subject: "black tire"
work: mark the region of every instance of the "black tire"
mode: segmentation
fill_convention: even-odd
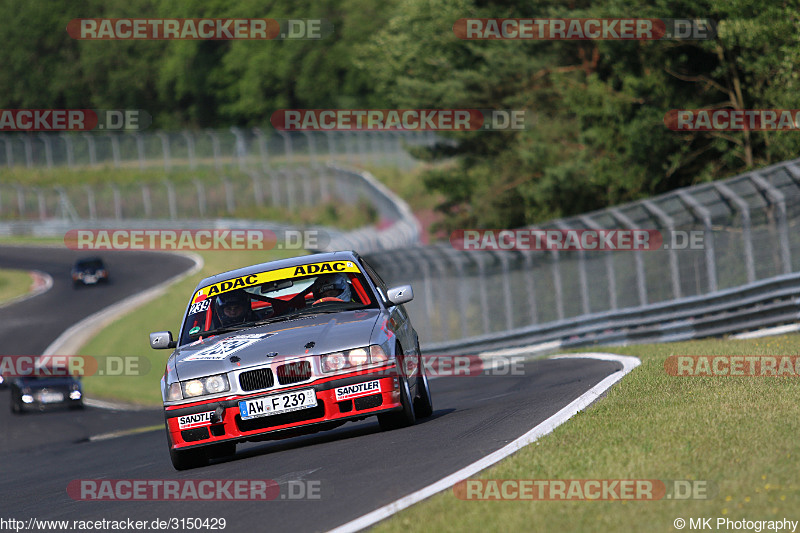
[[[402,377],[401,394],[401,402],[403,406],[403,410],[377,415],[381,429],[385,431],[390,430],[398,429],[410,426],[414,424],[416,420],[416,416],[414,408],[414,402],[412,401],[407,378]]]
[[[177,450],[170,448],[169,452],[171,461],[173,466],[176,470],[186,470],[200,467],[208,465],[208,456],[205,450],[201,449]]]
[[[17,414],[24,414],[25,410],[20,401],[12,399],[11,404],[11,409],[12,413]]]
[[[417,391],[418,395],[414,401],[414,409],[417,418],[425,418],[430,417],[433,413],[433,402],[428,379],[424,369],[420,365],[420,375],[417,379]]]
[[[69,409],[74,410],[82,410],[84,407],[84,405],[82,401],[80,402],[75,404],[71,404],[69,405]]]

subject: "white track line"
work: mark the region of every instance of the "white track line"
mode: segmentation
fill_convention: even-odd
[[[551,432],[570,418],[587,407],[612,386],[642,362],[636,357],[602,353],[586,353],[561,356],[555,358],[588,358],[619,362],[623,365],[623,369],[610,375],[558,412],[517,439],[500,449],[440,480],[417,491],[334,529],[330,533],[356,532],[373,525],[408,507],[450,487],[459,482],[487,468]]]

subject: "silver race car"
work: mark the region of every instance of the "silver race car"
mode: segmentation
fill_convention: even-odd
[[[174,468],[180,470],[205,465],[211,458],[233,455],[238,442],[289,437],[328,429],[375,415],[384,430],[407,426],[433,413],[430,389],[422,364],[418,336],[403,305],[414,297],[410,285],[388,288],[374,270],[356,252],[339,252],[306,256],[260,264],[206,278],[196,286],[185,313],[177,341],[168,330],[149,334],[152,349],[176,348],[169,357],[161,384],[170,454]]]

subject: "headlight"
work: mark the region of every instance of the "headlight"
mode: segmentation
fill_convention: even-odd
[[[230,390],[229,383],[225,374],[220,374],[202,378],[181,382],[181,386],[184,398],[188,398],[218,393]]]
[[[386,362],[388,359],[385,353],[381,347],[377,345],[372,345],[368,348],[358,348],[347,351],[326,354],[321,356],[321,367],[323,372],[332,372],[348,368],[363,366],[372,363],[377,363]]]

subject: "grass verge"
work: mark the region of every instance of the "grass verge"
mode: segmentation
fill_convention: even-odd
[[[259,252],[247,251],[201,252],[205,264],[201,271],[169,287],[166,292],[146,305],[127,314],[104,329],[78,351],[81,355],[98,356],[141,356],[149,360],[149,369],[141,375],[107,376],[88,376],[83,379],[84,389],[89,397],[109,399],[144,405],[161,405],[160,380],[170,350],[153,350],[149,347],[148,333],[154,331],[171,330],[176,338],[182,317],[193,288],[203,278],[217,273],[258,263],[299,255],[296,251],[269,250]]]
[[[27,271],[7,269],[0,269],[0,305],[8,301],[26,294],[30,291],[31,285],[31,277]]]
[[[712,517],[715,527],[717,518],[760,520],[800,519],[797,512],[800,495],[798,476],[800,413],[797,378],[759,377],[672,377],[665,372],[663,364],[669,355],[792,355],[800,351],[800,334],[745,341],[715,340],[609,348],[602,351],[639,356],[643,363],[609,391],[607,396],[545,437],[475,477],[483,479],[647,479],[708,481],[714,498],[703,500],[613,501],[467,501],[457,499],[450,489],[390,518],[371,530],[381,533],[412,530],[453,531],[676,531],[672,521],[683,517],[689,530],[689,518]]]

